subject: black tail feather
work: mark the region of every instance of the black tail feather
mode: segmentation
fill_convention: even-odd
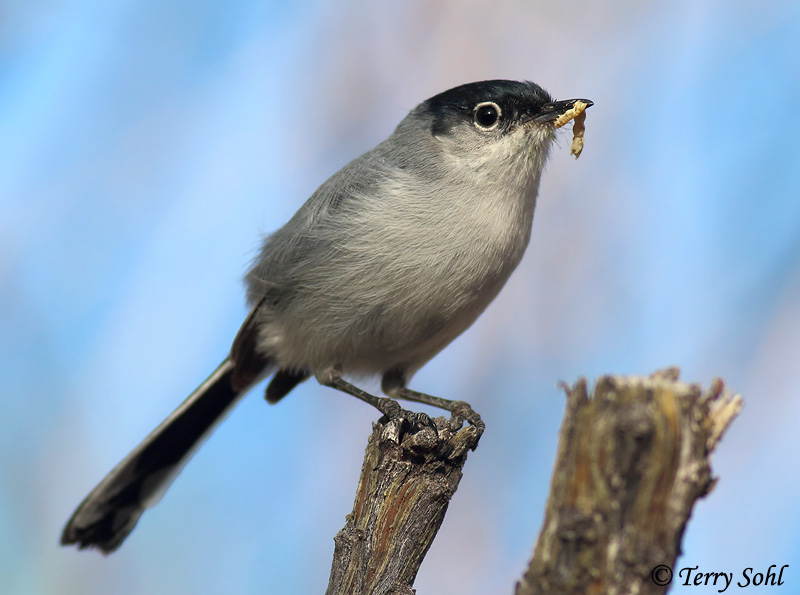
[[[106,553],[114,551],[132,530],[145,509],[157,501],[196,449],[231,408],[248,387],[232,387],[235,364],[226,359],[205,382],[195,391],[157,428],[101,481],[95,489],[85,498],[63,530],[61,541],[62,545],[77,544],[80,549],[95,547]]]
[[[279,369],[268,384],[265,395],[266,400],[271,404],[276,403],[285,396],[299,384],[304,381],[309,377],[309,373],[304,371],[293,371],[285,369]]]

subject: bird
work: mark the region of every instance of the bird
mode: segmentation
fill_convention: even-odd
[[[275,404],[308,378],[360,398],[390,417],[400,410],[395,398],[425,403],[446,409],[483,428],[480,418],[468,405],[412,390],[407,385],[414,374],[472,324],[498,294],[521,259],[529,242],[541,176],[555,136],[554,122],[579,102],[591,107],[589,99],[554,100],[541,86],[529,81],[487,80],[461,85],[431,97],[411,110],[387,139],[343,167],[320,186],[287,223],[266,238],[245,279],[249,312],[235,337],[228,356],[195,391],[103,479],[80,504],[62,531],[61,543],[110,553],[117,549],[134,528],[145,509],[156,503],[205,438],[252,387],[269,376],[265,398]],[[380,377],[384,397],[373,396],[344,377]]]

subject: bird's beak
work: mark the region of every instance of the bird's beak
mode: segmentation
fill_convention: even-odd
[[[558,101],[546,104],[533,119],[534,123],[541,124],[547,123],[553,121],[573,107],[576,102],[581,102],[585,103],[587,108],[593,106],[593,101],[586,99],[570,99],[568,100]]]

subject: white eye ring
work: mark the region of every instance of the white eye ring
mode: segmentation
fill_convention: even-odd
[[[475,126],[482,130],[488,131],[496,128],[499,124],[500,119],[502,115],[502,110],[496,103],[488,101],[479,103],[475,108],[473,114],[473,119]]]

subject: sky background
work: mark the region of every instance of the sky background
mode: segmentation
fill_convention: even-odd
[[[707,385],[715,375],[745,397],[745,408],[712,460],[720,482],[710,497],[696,505],[677,565],[740,574],[744,568],[791,564],[784,578],[791,591],[800,588],[800,475],[796,458],[800,443],[800,165],[794,145],[800,135],[800,2],[713,0],[575,2],[571,1],[175,1],[6,0],[0,3],[0,380],[0,579],[5,594],[324,593],[335,536],[350,511],[367,436],[377,413],[356,400],[307,382],[273,408],[254,389],[203,447],[157,507],[147,512],[121,549],[110,557],[58,546],[61,527],[87,492],[220,362],[246,312],[241,279],[264,234],[281,226],[327,176],[386,137],[415,104],[454,85],[489,78],[531,79],[559,98],[590,97],[585,150],[577,163],[568,153],[570,134],[565,129],[545,171],[529,251],[504,290],[474,326],[417,374],[411,388],[471,402],[488,424],[415,585],[419,593],[510,593],[529,558],[542,520],[565,398],[555,383],[610,373],[645,374],[669,365],[680,365],[683,379]]]

